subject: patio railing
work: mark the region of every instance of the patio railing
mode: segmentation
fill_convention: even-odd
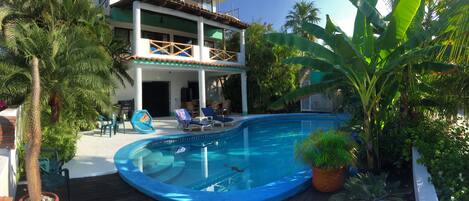
[[[174,56],[190,57],[191,59],[194,55],[193,54],[193,45],[189,44],[180,43],[165,41],[150,40],[150,53],[152,54],[156,54]]]
[[[238,60],[238,56],[237,52],[228,51],[219,49],[212,48],[211,47],[209,51],[210,59],[215,60],[224,61],[237,62]]]

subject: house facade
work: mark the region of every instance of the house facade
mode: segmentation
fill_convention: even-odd
[[[242,113],[247,115],[247,96],[245,54],[245,29],[249,26],[240,21],[237,17],[217,11],[217,0],[116,0],[108,2],[97,2],[105,5],[115,36],[131,44],[132,55],[129,59],[129,73],[134,80],[134,85],[121,86],[116,91],[115,102],[132,101],[135,110],[147,109],[152,116],[171,116],[174,109],[188,107],[199,112],[201,108],[217,103],[227,102],[222,95],[219,77],[240,74],[241,84]]]

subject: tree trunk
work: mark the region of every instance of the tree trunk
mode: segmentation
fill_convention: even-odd
[[[39,162],[38,162],[41,146],[41,131],[40,110],[41,112],[40,103],[40,95],[41,89],[40,85],[39,64],[39,60],[37,57],[33,57],[31,64],[32,85],[31,96],[30,118],[29,123],[28,143],[26,149],[25,163],[27,180],[27,184],[29,195],[31,201],[41,201],[41,184],[39,166]]]
[[[374,163],[373,144],[373,137],[371,131],[371,119],[370,115],[365,112],[364,115],[364,127],[363,129],[365,134],[366,140],[366,145],[367,161],[367,165],[369,170],[373,170],[374,168]]]
[[[60,118],[60,99],[57,93],[56,92],[52,92],[49,99],[49,105],[51,109],[51,117],[50,121],[53,125],[54,124],[58,122],[59,122]]]
[[[302,67],[299,72],[298,75],[299,73],[299,81],[298,79],[300,86],[306,79],[310,79],[310,75],[312,70],[311,71],[311,67]]]

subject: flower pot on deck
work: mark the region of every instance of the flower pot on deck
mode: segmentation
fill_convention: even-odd
[[[345,178],[345,169],[344,167],[333,169],[323,169],[314,167],[313,170],[313,174],[312,181],[313,185],[318,191],[323,192],[335,192],[342,188]]]
[[[49,197],[50,198],[55,201],[60,201],[60,200],[57,194],[50,192],[42,192],[42,195],[45,196]],[[23,195],[19,200],[20,201],[25,201],[29,200],[28,197],[29,199],[29,195],[27,194]]]

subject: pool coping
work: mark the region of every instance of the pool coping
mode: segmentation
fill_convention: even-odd
[[[435,187],[431,181],[430,182],[431,177],[430,173],[428,171],[426,166],[425,165],[418,162],[421,156],[417,148],[416,147],[412,147],[412,166],[413,178],[414,192],[415,200],[418,201],[438,201],[438,198]]]
[[[145,194],[153,198],[164,201],[169,200],[187,201],[191,200],[216,201],[226,200],[226,201],[243,199],[244,200],[282,200],[292,196],[306,189],[309,185],[312,174],[310,169],[297,172],[297,173],[269,183],[265,185],[246,190],[242,190],[225,192],[211,192],[194,190],[167,184],[155,180],[143,174],[132,162],[129,157],[134,151],[145,146],[150,143],[157,143],[175,140],[179,141],[194,140],[198,138],[219,137],[241,128],[245,124],[255,120],[268,119],[274,117],[295,117],[302,116],[329,117],[340,120],[344,120],[348,119],[348,115],[344,114],[316,113],[295,113],[291,114],[271,114],[251,116],[241,120],[236,125],[229,129],[224,130],[192,135],[188,136],[187,133],[180,133],[141,140],[128,144],[118,150],[114,157],[114,163],[122,179],[135,188]]]

